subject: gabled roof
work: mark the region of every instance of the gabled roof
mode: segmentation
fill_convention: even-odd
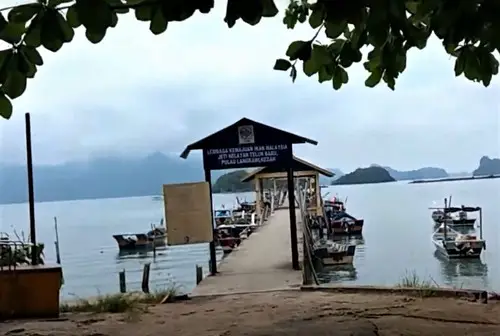
[[[293,155],[293,167],[294,171],[315,171],[327,177],[332,177],[336,174],[326,169],[322,168],[307,161],[299,158]],[[280,167],[262,167],[258,168],[251,172],[240,181],[247,182],[253,180],[257,174],[262,173],[269,173],[284,172],[287,170]]]
[[[187,158],[191,150],[197,150],[213,148],[223,148],[238,147],[237,136],[238,127],[252,125],[254,128],[257,140],[261,144],[296,144],[309,143],[317,146],[317,141],[300,136],[280,129],[257,122],[247,118],[243,118],[238,121],[210,135],[187,146],[180,156],[185,159]]]

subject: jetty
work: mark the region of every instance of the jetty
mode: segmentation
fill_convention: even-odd
[[[253,292],[298,287],[302,284],[303,279],[301,270],[293,270],[290,254],[291,247],[290,234],[290,226],[288,212],[288,202],[286,202],[272,214],[261,228],[250,237],[242,242],[232,253],[222,260],[218,267],[217,275],[206,277],[193,291],[192,295],[211,295],[231,293]],[[297,228],[299,259],[303,261],[302,234],[299,209],[297,212],[298,223]]]
[[[304,222],[323,214],[319,182],[319,174],[332,177],[333,173],[312,164],[293,155],[293,145],[308,144],[317,145],[317,141],[245,118],[238,121],[222,129],[188,145],[180,156],[186,159],[191,151],[201,150],[202,154],[206,185],[211,186],[211,171],[224,169],[255,168],[241,182],[253,182],[256,195],[256,210],[258,217],[268,219],[218,264],[216,258],[216,248],[219,244],[215,236],[209,241],[210,257],[210,276],[202,280],[197,277],[198,285],[191,295],[211,295],[225,293],[250,292],[298,287],[304,283],[311,265],[311,236],[308,232],[309,224]],[[264,211],[270,206],[266,199],[266,192],[271,192],[271,215],[267,216]],[[276,197],[276,191],[284,191],[281,197]]]
[[[331,177],[333,173],[294,156],[294,186],[295,212],[296,226],[290,225],[289,200],[277,189],[276,184],[287,178],[285,173],[270,167],[259,168],[248,174],[242,181],[247,182],[252,181],[255,185],[257,203],[261,202],[266,192],[271,194],[272,203],[271,214],[258,230],[247,239],[242,242],[240,246],[220,262],[217,273],[202,280],[192,292],[191,296],[204,296],[253,292],[298,288],[306,282],[307,258],[304,251],[308,248],[304,241],[306,220],[306,214],[322,215],[323,211],[321,204],[320,186],[316,182],[319,178],[319,174]],[[298,253],[299,267],[294,268],[291,254],[294,250],[292,240],[297,236],[296,249]],[[272,180],[273,189],[265,191],[263,186],[267,180]],[[312,192],[306,205],[305,195],[308,190]],[[257,206],[260,212],[264,211],[263,207]],[[293,235],[290,230],[295,227],[295,231]],[[273,200],[282,200],[282,204],[278,201]]]

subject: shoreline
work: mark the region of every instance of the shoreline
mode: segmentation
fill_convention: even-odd
[[[465,298],[442,298],[430,296],[420,296],[414,297],[399,293],[336,293],[295,289],[291,290],[192,298],[188,300],[165,304],[143,305],[134,310],[123,313],[64,313],[59,319],[49,320],[29,320],[7,321],[0,324],[0,334],[14,334],[23,336],[56,334],[60,336],[74,335],[76,327],[81,335],[101,335],[114,336],[146,334],[152,336],[178,333],[181,329],[183,336],[216,335],[235,335],[262,336],[268,335],[289,336],[296,336],[308,334],[329,335],[335,330],[335,335],[368,335],[391,334],[439,334],[472,335],[476,332],[487,334],[497,334],[500,328],[500,302],[491,300],[488,304],[481,304],[476,300]]]
[[[419,180],[414,180],[407,183],[409,184],[418,184],[427,183],[448,182],[461,181],[476,180],[493,179],[500,178],[500,174],[491,174],[493,175],[481,176],[477,176],[455,177],[451,177],[439,179]]]

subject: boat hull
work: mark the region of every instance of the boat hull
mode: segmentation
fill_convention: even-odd
[[[346,225],[342,220],[335,220],[331,222],[331,228],[334,235],[358,235],[362,234],[364,223],[364,219],[356,219],[353,224]]]
[[[475,222],[476,222],[476,218],[470,218],[466,219],[457,219],[449,220],[447,221],[447,225],[454,226],[474,226]],[[435,220],[435,225],[437,226],[443,224],[443,220]]]
[[[349,245],[345,247],[345,249],[338,251],[330,251],[326,248],[320,248],[315,250],[314,253],[317,258],[321,260],[323,266],[344,265],[348,264],[352,264],[354,260],[356,245]]]
[[[439,240],[437,241],[433,240],[435,247],[437,252],[446,257],[450,259],[476,259],[481,257],[481,254],[484,248],[484,241],[478,241],[473,243],[469,243],[471,247],[463,248],[459,245],[457,246],[454,241],[450,241],[445,244]]]
[[[157,237],[146,240],[136,240],[123,238],[123,237],[119,238],[120,234],[115,236],[113,236],[117,242],[120,251],[127,251],[148,250],[152,250],[157,247],[161,247],[166,245],[166,236]]]

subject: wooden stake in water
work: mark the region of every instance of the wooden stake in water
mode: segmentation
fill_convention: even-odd
[[[119,281],[120,293],[126,293],[126,280],[125,269],[123,269],[123,270],[119,272]]]
[[[57,217],[54,217],[54,221],[55,233],[56,239],[54,243],[55,243],[56,255],[56,260],[57,264],[61,264],[60,250],[59,245],[58,226]]]
[[[144,263],[142,282],[142,291],[145,293],[149,293],[149,286],[150,268],[150,263],[146,263],[145,265]]]

